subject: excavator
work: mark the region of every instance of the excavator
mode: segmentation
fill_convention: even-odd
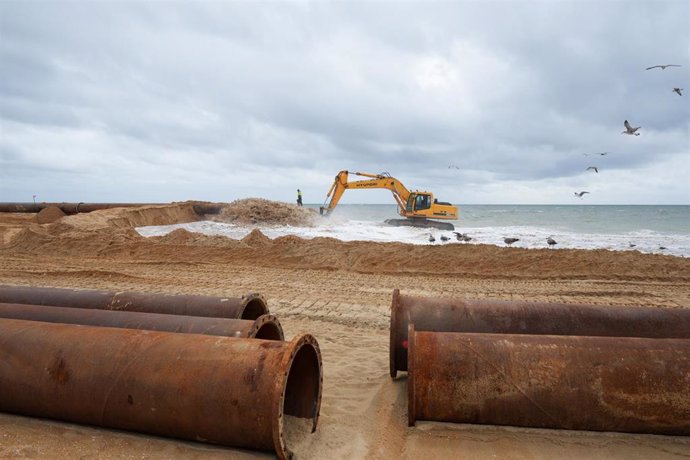
[[[333,184],[327,194],[326,200],[320,208],[321,215],[328,215],[335,209],[345,190],[350,189],[372,189],[381,188],[390,190],[398,206],[398,213],[407,219],[387,219],[384,223],[396,226],[410,226],[432,228],[454,231],[454,225],[448,222],[440,222],[429,219],[456,220],[458,215],[457,207],[450,203],[438,201],[431,192],[419,191],[410,192],[399,180],[393,177],[388,173],[373,174],[360,172],[350,172],[346,170],[339,172],[336,176]],[[349,174],[370,178],[365,180],[348,181]]]

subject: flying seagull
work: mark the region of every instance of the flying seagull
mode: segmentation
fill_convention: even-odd
[[[588,166],[590,167],[586,168],[587,171],[592,170],[594,170],[596,174],[597,172],[598,174],[598,168],[594,166]]]
[[[510,246],[514,243],[520,240],[517,238],[504,238],[504,242],[509,246]]]
[[[547,244],[551,247],[556,246],[554,245],[558,244],[551,236],[547,238]]]
[[[604,156],[608,154],[610,152],[598,152],[596,153],[591,154],[587,153],[582,154],[586,156],[593,155],[597,155]]]
[[[677,93],[680,96],[682,96],[682,91],[685,89],[681,88],[676,88],[678,87],[674,88],[673,87],[673,91]]]
[[[460,167],[456,165],[452,165],[452,164],[448,166],[448,169],[455,169],[459,170],[460,168]]]
[[[650,70],[656,68],[660,68],[663,70],[664,70],[668,67],[682,67],[682,65],[668,64],[664,65],[657,65],[646,68],[646,70]]]
[[[586,191],[582,191],[580,192],[574,192],[574,195],[582,199],[582,198],[584,194],[588,194],[591,192]]]
[[[638,136],[641,134],[639,133],[635,132],[641,128],[642,127],[632,127],[629,122],[625,119],[624,124],[626,130],[620,133],[625,134]]]

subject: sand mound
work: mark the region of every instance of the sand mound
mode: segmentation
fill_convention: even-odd
[[[20,253],[42,253],[52,256],[65,256],[89,254],[96,255],[107,249],[111,250],[116,247],[123,248],[144,240],[133,228],[99,229],[92,231],[83,231],[60,222],[54,224],[36,225],[25,228],[15,234],[7,245],[7,249]]]
[[[315,210],[296,206],[291,204],[257,198],[248,198],[234,201],[223,208],[221,212],[214,220],[242,225],[266,224],[271,225],[313,226],[316,219],[319,217]]]
[[[272,244],[272,240],[266,236],[258,229],[253,229],[248,235],[244,237],[241,241],[251,247],[259,247],[268,245]]]
[[[52,223],[60,219],[66,215],[59,207],[53,206],[48,206],[37,213],[35,217],[35,221],[39,224],[43,224]]]
[[[35,223],[35,215],[27,213],[0,213],[0,246],[7,244],[23,229]]]
[[[185,202],[162,205],[152,205],[136,207],[104,209],[65,217],[62,221],[74,227],[86,230],[93,230],[101,228],[118,227],[118,228],[148,226],[153,225],[164,225],[197,221],[201,218],[194,210],[194,202]]]

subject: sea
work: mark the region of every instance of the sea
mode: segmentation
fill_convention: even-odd
[[[329,237],[344,241],[400,242],[420,245],[459,244],[485,244],[505,246],[503,239],[507,237],[520,239],[512,247],[533,248],[547,248],[546,238],[551,237],[558,242],[553,249],[605,249],[617,251],[634,251],[690,257],[690,206],[686,205],[459,205],[459,219],[452,221],[457,232],[468,234],[473,239],[468,243],[460,243],[450,231],[409,227],[393,227],[385,224],[384,219],[399,218],[395,205],[381,204],[341,204],[330,216],[323,218],[313,227],[275,226],[257,226],[267,237],[274,238],[286,235],[296,235],[303,238]],[[210,221],[201,221],[182,224],[140,227],[136,229],[142,236],[161,236],[179,228],[208,235],[221,235],[240,240],[254,228]],[[440,235],[451,237],[450,241],[443,243]],[[428,240],[431,234],[437,240],[433,243]],[[318,210],[319,205],[304,205]]]

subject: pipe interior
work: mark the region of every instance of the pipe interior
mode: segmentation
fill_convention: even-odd
[[[260,326],[255,335],[255,338],[259,339],[270,340],[282,341],[284,337],[281,329],[276,323],[272,322],[267,322]]]
[[[313,346],[306,344],[300,348],[295,357],[289,371],[284,400],[283,413],[287,415],[303,418],[312,418],[316,417],[319,398],[320,396],[320,386],[321,380],[319,362],[317,354]]]
[[[268,310],[264,302],[259,298],[254,298],[249,301],[245,307],[242,315],[241,319],[254,320],[260,317],[260,316],[268,313]]]

